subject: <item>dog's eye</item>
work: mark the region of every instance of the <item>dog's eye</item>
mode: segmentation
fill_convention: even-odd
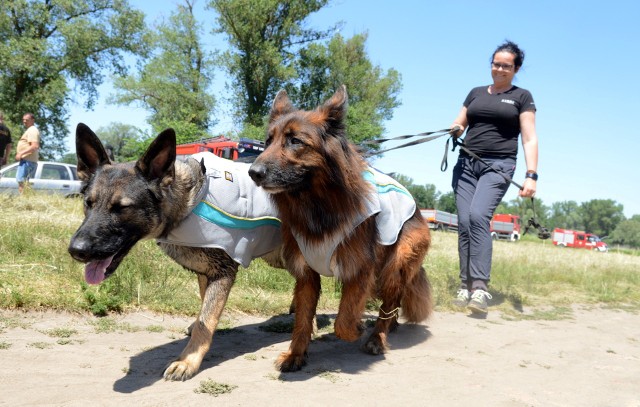
[[[272,137],[268,137],[266,141],[265,142],[265,148],[269,146],[272,142]]]
[[[131,205],[130,203],[122,201],[118,202],[114,202],[111,207],[111,210],[114,212],[121,212],[129,208]]]
[[[294,145],[303,144],[303,141],[298,138],[294,137],[291,137],[289,140],[290,143]]]

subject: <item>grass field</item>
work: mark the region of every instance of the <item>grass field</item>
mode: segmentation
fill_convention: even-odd
[[[114,275],[98,286],[88,286],[84,281],[83,265],[72,260],[66,251],[70,237],[82,221],[82,200],[31,194],[27,196],[0,196],[0,308],[55,309],[93,313],[97,315],[136,309],[191,315],[196,315],[200,307],[196,277],[173,262],[151,241],[140,242],[122,263]],[[638,311],[640,307],[640,256],[637,251],[599,253],[578,249],[561,249],[552,245],[550,240],[540,241],[534,235],[519,242],[495,242],[491,288],[492,306],[515,318],[559,318],[569,310],[571,304],[588,304]],[[270,315],[287,312],[291,299],[293,280],[285,271],[273,269],[258,259],[247,269],[241,269],[226,309],[240,312]],[[451,310],[451,300],[458,286],[456,234],[435,232],[432,237],[433,244],[424,265],[434,289],[437,310]],[[323,277],[323,291],[319,308],[326,310],[337,310],[339,291],[333,279]]]

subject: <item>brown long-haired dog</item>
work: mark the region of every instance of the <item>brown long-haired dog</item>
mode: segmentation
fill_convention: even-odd
[[[387,349],[387,332],[397,326],[398,310],[402,307],[402,315],[409,322],[419,322],[426,319],[432,311],[431,288],[422,264],[430,243],[429,229],[409,193],[394,180],[370,169],[345,136],[345,120],[347,104],[346,88],[342,86],[330,99],[313,111],[305,111],[294,109],[285,91],[279,92],[273,103],[267,137],[267,147],[250,168],[249,174],[256,183],[270,193],[279,211],[282,223],[284,256],[287,267],[296,280],[294,295],[295,322],[290,350],[280,355],[277,364],[281,371],[296,371],[304,365],[321,286],[319,274],[336,276],[342,283],[342,296],[335,324],[335,334],[343,340],[356,341],[363,330],[361,320],[368,297],[376,297],[382,300],[379,315],[372,333],[364,345],[364,352],[378,355]],[[409,197],[409,203],[397,200],[404,195]],[[391,199],[385,210],[382,201]]]

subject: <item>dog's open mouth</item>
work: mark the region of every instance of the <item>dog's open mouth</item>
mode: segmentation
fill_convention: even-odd
[[[85,265],[85,279],[88,284],[96,285],[101,283],[105,279],[107,275],[107,269],[111,264],[113,259],[115,255],[114,255],[102,260],[91,261]]]
[[[115,272],[121,262],[138,239],[133,239],[132,241],[116,242],[105,251],[96,250],[100,242],[96,243],[85,237],[86,234],[78,234],[78,231],[71,240],[68,251],[74,259],[85,264],[85,280],[88,284],[95,285],[99,284]]]
[[[104,259],[98,260],[89,260],[85,265],[85,280],[88,284],[95,285],[99,284],[115,272],[121,262],[128,253],[132,246],[127,246],[114,254]]]

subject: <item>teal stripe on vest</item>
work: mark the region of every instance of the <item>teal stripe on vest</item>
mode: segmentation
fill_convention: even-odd
[[[387,193],[391,191],[394,191],[405,194],[413,199],[412,195],[406,190],[403,186],[396,182],[392,182],[384,184],[379,184],[381,183],[376,182],[374,175],[371,170],[367,170],[363,172],[363,178],[367,181],[375,186],[379,194]]]
[[[252,229],[264,226],[271,226],[280,227],[281,223],[279,219],[272,217],[248,218],[237,217],[227,213],[220,209],[204,201],[202,201],[191,211],[196,215],[209,222],[211,222],[223,227],[238,229]]]

